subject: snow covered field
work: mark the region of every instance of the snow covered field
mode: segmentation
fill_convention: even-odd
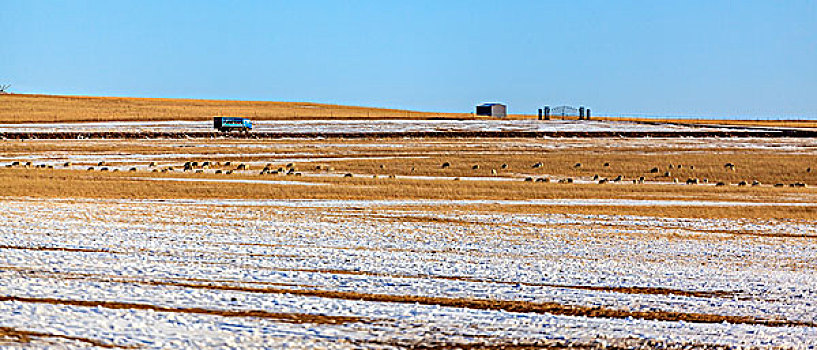
[[[527,120],[283,120],[281,121],[254,121],[254,130],[275,133],[362,133],[385,132],[455,132],[480,131],[585,132],[613,131],[624,132],[720,131],[735,130],[729,127],[713,128],[705,128],[666,124],[655,125],[630,122],[604,121],[552,120],[547,121]],[[180,132],[213,131],[212,121],[156,121],[154,122],[106,122],[35,124],[0,124],[0,132],[58,132],[62,131],[91,132],[117,131],[126,132]]]
[[[394,202],[368,206],[357,201],[261,201],[257,202],[181,200],[50,200],[3,198],[0,205],[0,346],[43,347],[104,345],[141,348],[262,347],[388,348],[405,346],[502,345],[634,344],[776,346],[804,349],[817,347],[817,239],[817,220],[685,219],[621,216],[463,212],[458,209],[427,210]],[[15,334],[30,334],[30,343],[15,342]]]

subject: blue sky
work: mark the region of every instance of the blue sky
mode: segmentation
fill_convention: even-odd
[[[477,1],[30,1],[3,0],[0,12],[0,82],[13,84],[11,91],[29,93],[323,102],[453,112],[469,111],[480,101],[508,102],[511,113],[534,113],[540,105],[587,105],[597,114],[774,118],[779,117],[817,118],[817,1]]]

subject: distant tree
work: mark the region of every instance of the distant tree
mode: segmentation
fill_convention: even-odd
[[[10,88],[11,84],[5,84],[7,85],[0,84],[0,94],[5,94],[9,93],[8,90]]]

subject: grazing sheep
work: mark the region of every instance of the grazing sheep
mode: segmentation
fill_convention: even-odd
[[[473,165],[472,168],[472,170],[476,170],[480,169],[480,166],[478,165]]]
[[[129,169],[129,172],[136,172],[137,170],[137,168],[133,167]]]
[[[526,182],[533,182],[534,180],[534,178],[532,177],[527,177],[523,180]]]
[[[411,173],[414,173],[415,172],[415,168],[413,165],[410,170]]]
[[[576,163],[575,165],[574,163],[574,168],[578,168],[582,167],[582,163]]]
[[[754,186],[757,186],[761,185],[761,182],[757,180],[753,180],[752,184],[750,185]]]
[[[166,173],[169,171],[166,169],[162,169],[161,171],[162,173]]]
[[[229,161],[226,162],[222,165],[227,166],[231,166],[231,162]]]
[[[538,162],[534,164],[533,164],[532,168],[539,168],[543,167],[543,163],[542,162]]]
[[[20,164],[20,162],[19,161],[15,161],[11,163],[11,166],[19,166]]]
[[[236,170],[249,170],[249,166],[246,166],[248,165],[242,163],[237,166]]]
[[[98,162],[97,166],[103,166],[107,164],[103,161],[99,161],[101,162]]]
[[[705,178],[701,181],[705,184],[709,183],[709,182],[708,178]]]
[[[94,167],[91,167],[87,168],[87,171],[93,171],[94,169]]]
[[[460,177],[456,177],[452,180],[455,181],[460,181],[461,180]]]
[[[536,182],[549,183],[550,181],[550,179],[545,177],[541,178],[538,178],[534,181]]]
[[[681,169],[682,167],[681,163],[680,165],[679,163],[677,166],[677,169]]]
[[[199,169],[194,172],[198,174],[200,173],[203,173],[203,170]]]
[[[286,168],[294,168],[295,164],[293,163],[287,163],[286,166]]]
[[[66,162],[62,165],[65,167],[69,167],[72,166],[72,163],[70,162]]]
[[[670,177],[672,176],[671,172],[665,172],[663,176],[666,177]]]
[[[155,173],[159,172],[159,170],[157,169],[153,169],[152,172]]]
[[[600,179],[598,178],[600,178],[598,174],[594,174],[593,179],[591,180],[595,181]]]
[[[598,184],[604,184],[608,183],[608,180],[605,178],[606,179],[602,179],[598,181]]]
[[[202,163],[202,167],[209,167],[211,164],[211,162],[209,161],[205,161]]]
[[[566,181],[567,183],[572,184],[574,182],[573,178],[567,178]]]
[[[148,166],[151,167],[156,167],[157,165],[157,163],[155,162],[150,162]]]
[[[734,164],[730,163],[726,163],[724,166],[725,169],[729,170],[734,171],[736,170],[736,166]]]
[[[444,169],[448,168],[452,165],[448,162],[444,162],[441,167]]]
[[[391,174],[387,177],[390,179],[396,179],[396,175],[392,174]]]
[[[303,176],[302,175],[302,173],[298,172],[297,172],[293,175],[297,177]]]
[[[343,176],[346,178],[350,178],[353,177],[353,174],[351,173],[347,173]]]
[[[612,180],[613,181],[615,182],[622,181],[624,177],[622,175],[618,175],[617,177]]]
[[[806,170],[807,173],[811,173],[812,171],[811,167],[808,167]]]
[[[645,180],[645,177],[642,176],[638,178],[638,182],[639,184],[643,184]]]
[[[491,169],[491,174],[493,175],[497,175],[498,173],[496,169]]]
[[[691,165],[689,166],[690,170],[694,170],[695,169],[694,165]]]
[[[54,169],[54,166],[52,165],[48,165],[47,168],[50,169]]]
[[[724,186],[726,186],[726,183],[724,182],[717,182],[715,186],[719,187]]]
[[[746,186],[748,183],[744,180],[745,181],[741,181],[736,185],[741,186]]]
[[[318,165],[314,168],[317,170],[323,170],[323,166],[322,165]]]
[[[215,171],[216,174],[220,174],[223,172],[221,171],[223,170],[219,169]]]
[[[695,178],[689,178],[686,180],[686,184],[689,185],[695,185],[699,184],[699,179]]]
[[[608,162],[606,162],[602,165],[605,167],[609,167],[610,165],[610,163]]]
[[[659,168],[655,167],[649,170],[651,171],[648,172],[653,173],[657,173],[659,172]]]
[[[677,184],[679,182],[678,178],[673,178],[673,183]]]
[[[104,167],[99,170],[104,172],[110,170],[106,167]]]
[[[508,165],[504,163],[501,165],[501,169],[507,169],[508,167]]]
[[[785,184],[781,183],[777,183],[773,186],[776,187],[785,187]]]
[[[384,164],[380,164],[379,167],[381,169],[386,169],[386,166]]]
[[[674,165],[670,163],[668,166],[669,169],[674,169]]]
[[[224,172],[226,173],[224,174],[233,174],[233,170],[228,170]]]
[[[191,166],[194,167],[198,167],[199,165],[198,161],[193,161],[192,163],[191,161]]]
[[[791,187],[806,188],[807,186],[807,184],[801,182],[797,182],[790,185]]]

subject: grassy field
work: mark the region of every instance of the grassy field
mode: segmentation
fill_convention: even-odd
[[[391,109],[361,107],[299,102],[279,102],[178,99],[95,97],[9,94],[0,96],[0,123],[31,123],[114,121],[205,120],[216,115],[242,115],[256,120],[307,119],[417,119],[440,118],[472,118],[469,113],[457,114],[421,112]]]
[[[656,118],[610,117],[599,117],[593,119],[600,120],[623,121],[639,122],[679,124],[690,125],[722,125],[752,127],[764,127],[803,128],[817,128],[817,120],[797,120],[793,119],[763,120],[737,119],[733,120],[719,119],[685,119],[663,118]]]
[[[301,102],[244,101],[154,98],[138,98],[12,94],[2,94],[0,98],[0,123],[33,123],[122,121],[206,120],[215,115],[241,115],[257,120],[359,119],[480,119],[471,113],[443,113]],[[729,125],[740,126],[771,127],[817,128],[817,120],[730,120],[626,118],[596,116],[592,119],[603,120],[660,123]],[[531,119],[536,118],[535,114],[512,114],[507,119]],[[553,119],[578,119],[574,117],[553,117]],[[470,106],[463,106],[464,111]]]
[[[15,197],[76,198],[300,199],[408,200],[417,199],[469,200],[600,199],[774,202],[811,201],[817,196],[817,171],[807,172],[808,167],[816,169],[812,145],[798,140],[652,140],[592,139],[570,140],[483,140],[479,139],[431,140],[307,140],[296,142],[285,140],[253,141],[215,140],[204,143],[194,140],[48,140],[0,142],[0,151],[7,159],[0,164],[32,161],[32,168],[0,167],[0,179],[4,184],[4,195]],[[593,213],[699,217],[773,217],[806,218],[817,216],[813,207],[641,207],[579,206],[575,207],[539,205],[516,208],[512,211]],[[259,174],[266,163],[274,170],[290,163],[303,177]],[[181,171],[182,164],[189,161],[222,163],[202,170],[201,174]],[[215,174],[215,170],[235,170],[239,163],[249,165],[250,169],[229,175]],[[625,180],[614,184],[598,184],[595,175],[609,179],[622,175]],[[684,185],[687,178],[708,179],[709,185]],[[190,178],[201,182],[157,181],[156,178]],[[762,186],[736,186],[738,181],[760,181]],[[274,181],[296,181],[317,186],[275,184]],[[526,177],[551,179],[550,183],[524,181]],[[806,183],[808,187],[794,188],[787,186],[796,182]],[[631,180],[644,176],[645,184],[633,184]],[[33,166],[48,163],[55,169],[41,169]],[[557,183],[568,178],[575,179],[575,184]],[[723,167],[726,162],[734,163],[735,170]],[[237,183],[236,180],[263,181],[259,183]],[[720,180],[730,185],[718,187],[712,186]],[[111,171],[101,172],[100,160]],[[69,168],[62,165],[68,160],[73,161]],[[175,169],[165,172],[153,172],[171,167]],[[781,182],[785,187],[772,187]]]
[[[183,139],[0,140],[0,250],[4,255],[2,304],[14,313],[0,329],[0,345],[78,344],[112,348],[138,348],[140,338],[159,348],[216,344],[292,344],[289,339],[318,348],[342,345],[441,348],[696,348],[722,348],[709,343],[751,345],[776,339],[787,344],[813,344],[814,292],[808,283],[814,275],[817,204],[817,140],[805,138],[533,138]],[[202,119],[217,114],[241,114],[256,119],[365,118],[471,118],[468,114],[439,114],[300,103],[98,98],[0,95],[0,119],[6,123]],[[664,340],[668,334],[684,341],[678,347],[652,341],[651,334]],[[619,329],[646,335],[646,340],[619,336]],[[577,346],[575,340],[592,342],[601,333],[600,346]],[[574,339],[548,345],[536,337],[544,337]],[[398,338],[372,342],[373,333]]]

